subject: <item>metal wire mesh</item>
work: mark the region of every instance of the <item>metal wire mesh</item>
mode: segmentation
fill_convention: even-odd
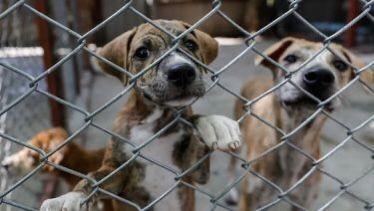
[[[341,181],[337,175],[333,175],[324,170],[321,163],[329,158],[346,144],[351,143],[365,148],[367,153],[373,155],[374,150],[373,146],[358,139],[355,134],[374,120],[373,113],[364,121],[354,127],[349,126],[332,116],[325,108],[328,103],[336,98],[352,85],[359,83],[363,85],[373,94],[373,90],[360,79],[360,74],[370,69],[373,65],[374,61],[359,70],[343,58],[355,71],[355,76],[353,80],[326,100],[321,101],[296,84],[292,84],[308,96],[319,103],[318,109],[298,127],[287,133],[252,113],[250,107],[261,99],[270,94],[287,82],[292,83],[289,77],[254,99],[247,99],[231,90],[220,81],[222,75],[229,72],[232,65],[249,52],[253,52],[265,58],[289,75],[294,74],[305,66],[323,52],[328,51],[335,54],[330,46],[331,42],[363,18],[367,18],[374,24],[374,16],[370,13],[374,4],[373,0],[361,0],[361,10],[359,14],[342,28],[331,35],[324,34],[307,21],[297,10],[303,0],[297,0],[289,1],[289,10],[254,33],[250,33],[230,19],[221,9],[224,0],[212,0],[212,8],[206,15],[202,17],[187,30],[178,36],[172,34],[157,24],[133,7],[133,0],[124,1],[123,6],[109,17],[84,34],[74,31],[35,9],[29,1],[19,0],[13,4],[0,14],[0,20],[4,20],[22,8],[43,19],[53,26],[67,33],[76,39],[76,46],[72,51],[51,67],[36,76],[32,75],[26,71],[6,62],[0,61],[0,65],[4,71],[16,74],[28,81],[29,86],[20,96],[1,108],[0,115],[4,115],[14,109],[17,104],[30,98],[35,93],[45,96],[61,103],[65,106],[78,112],[85,116],[85,123],[66,140],[54,150],[48,153],[27,144],[19,138],[1,131],[0,136],[5,140],[34,150],[42,156],[42,162],[32,171],[0,193],[0,203],[26,210],[38,210],[10,198],[9,194],[34,175],[45,165],[51,165],[60,170],[92,182],[93,186],[93,191],[89,198],[96,193],[101,193],[133,207],[138,210],[148,210],[179,186],[185,186],[193,189],[206,197],[209,201],[211,210],[217,209],[232,210],[232,208],[221,202],[223,197],[249,174],[264,182],[271,188],[278,192],[278,198],[273,201],[269,200],[268,204],[259,209],[268,209],[279,203],[286,203],[303,210],[309,209],[291,200],[288,195],[297,188],[315,172],[319,172],[340,184],[341,190],[332,198],[318,209],[322,210],[327,209],[344,194],[348,194],[359,202],[361,209],[371,210],[374,206],[374,202],[368,200],[353,192],[349,188],[368,175],[372,174],[374,170],[374,165],[356,178],[348,182]],[[278,145],[274,146],[253,160],[248,160],[236,153],[229,153],[241,162],[245,172],[234,181],[216,192],[209,192],[198,186],[184,182],[182,178],[198,166],[203,160],[207,159],[210,154],[204,157],[184,172],[177,172],[165,165],[142,155],[142,149],[153,141],[175,123],[180,122],[191,125],[187,120],[181,117],[181,110],[175,111],[175,119],[168,124],[140,146],[135,145],[129,140],[103,127],[95,122],[94,118],[134,88],[136,81],[154,66],[169,54],[178,48],[180,40],[189,33],[198,28],[213,15],[219,15],[245,36],[244,43],[248,46],[224,66],[218,69],[214,69],[205,65],[181,49],[178,49],[200,65],[207,69],[211,77],[211,81],[206,81],[209,85],[208,92],[215,87],[220,87],[224,91],[245,103],[248,110],[238,121],[242,121],[247,116],[253,116],[275,130],[282,137]],[[168,51],[149,66],[135,74],[129,72],[125,69],[114,64],[98,55],[87,47],[86,39],[125,11],[132,13],[136,15],[168,35],[175,41]],[[92,112],[86,110],[51,94],[41,88],[40,82],[79,52],[85,52],[124,73],[130,78],[129,85],[104,105]],[[53,163],[46,159],[72,141],[76,136],[89,127],[93,127],[128,144],[132,148],[133,154],[130,159],[102,180],[96,181],[86,175]],[[256,46],[258,42],[256,38],[288,17],[295,18],[316,34],[323,43],[323,47],[295,71],[291,72],[261,52]],[[104,182],[112,175],[127,167],[132,162],[140,157],[175,175],[175,183],[168,191],[161,195],[145,207],[141,207],[135,203],[100,188],[100,184]],[[314,163],[310,170],[288,189],[283,189],[258,173],[251,169],[251,164],[265,156],[272,153],[286,144],[305,156]],[[331,120],[344,128],[347,134],[344,140],[320,158],[314,158],[306,152],[292,144],[289,138],[313,120],[318,115],[325,115]]]
[[[25,14],[25,11],[18,11],[11,14],[5,19],[1,21],[0,44],[0,61],[21,69],[26,72],[35,76],[43,72],[43,60],[42,62],[43,49],[35,47],[25,47],[28,46],[36,46],[37,36],[35,25],[27,23],[33,22],[33,16]],[[2,132],[18,138],[22,140],[26,140],[42,129],[51,126],[50,118],[48,113],[49,109],[48,99],[46,97],[33,93],[30,98],[25,99],[9,111],[1,114],[0,127]],[[0,67],[0,89],[1,109],[5,108],[8,103],[13,101],[20,97],[28,87],[28,81],[20,75],[7,71]],[[17,198],[21,194],[27,196],[29,202],[37,201],[42,190],[43,185],[43,181],[34,178],[29,180],[29,183],[20,187],[17,191],[12,193],[12,198]],[[10,142],[0,138],[0,160],[9,155],[16,148],[20,147],[15,145]],[[1,180],[0,191],[2,192],[11,184],[15,181],[4,169],[0,169],[0,176]],[[0,11],[3,11],[18,1],[7,0],[0,2]],[[46,90],[46,85],[45,81],[41,81],[40,86],[41,90]],[[40,108],[30,111],[31,106],[36,106]],[[34,120],[38,120],[39,124],[31,124]],[[6,209],[10,210],[11,206]],[[33,184],[31,188],[29,184]]]

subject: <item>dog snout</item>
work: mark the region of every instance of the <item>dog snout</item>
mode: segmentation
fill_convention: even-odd
[[[335,77],[332,72],[327,69],[318,67],[314,68],[312,68],[304,72],[302,80],[303,80],[303,87],[309,92],[321,100],[327,99],[326,98],[330,95],[334,85]]]
[[[10,167],[10,163],[5,161],[5,160],[1,162],[1,167],[5,169],[6,170],[8,170]]]
[[[196,76],[196,71],[194,67],[188,64],[176,64],[172,66],[171,67],[167,72],[167,80],[172,83],[177,87],[185,87],[189,85],[195,80]]]
[[[305,72],[303,77],[303,81],[307,87],[310,86],[320,87],[324,87],[332,85],[334,82],[335,78],[332,72],[327,69],[321,68],[312,68]]]

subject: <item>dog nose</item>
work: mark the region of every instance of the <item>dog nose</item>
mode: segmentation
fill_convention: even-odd
[[[331,93],[333,86],[332,86],[335,80],[335,78],[332,72],[327,69],[325,69],[320,67],[316,67],[308,70],[303,74],[303,85],[306,90],[313,95],[321,100],[323,100],[329,97]]]
[[[8,163],[2,162],[1,164],[2,168],[5,168],[3,169],[8,170],[10,166],[10,164]]]
[[[304,74],[303,79],[304,82],[307,87],[326,87],[334,83],[335,78],[331,71],[328,70],[323,68],[313,68],[309,70]]]
[[[175,65],[170,68],[167,73],[167,80],[173,83],[175,86],[180,87],[184,87],[190,84],[194,81],[196,77],[196,73],[194,68],[190,65],[186,64],[177,64],[179,65]]]

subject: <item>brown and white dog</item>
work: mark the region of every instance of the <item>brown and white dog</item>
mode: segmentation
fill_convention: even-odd
[[[86,174],[99,168],[104,155],[105,149],[91,150],[87,150],[83,148],[76,143],[73,141],[49,157],[49,161],[51,162],[79,172],[83,174]],[[20,176],[25,174],[37,167],[40,163],[40,154],[30,148],[24,147],[23,149],[7,157],[5,157],[1,163],[2,167],[7,169],[12,176]],[[47,153],[48,153],[65,141],[68,137],[68,133],[62,128],[53,128],[44,130],[38,133],[27,142],[30,145],[40,149]],[[52,165],[45,165],[43,168],[42,173],[49,173],[61,178],[72,188],[80,181],[79,177],[57,170]]]
[[[298,85],[323,102],[349,82],[355,75],[354,71],[346,62],[350,63],[355,67],[360,68],[364,67],[363,62],[344,47],[336,44],[329,45],[338,56],[334,55],[326,50],[319,55],[297,72],[293,74],[291,78],[292,82]],[[276,126],[287,134],[295,129],[317,109],[318,103],[288,82],[282,86],[252,105],[250,109],[252,113],[262,118],[270,124]],[[312,167],[311,160],[286,144],[251,164],[251,168],[286,191],[289,188],[305,175]],[[314,42],[290,37],[282,40],[268,48],[264,53],[272,59],[290,71],[294,71],[309,58],[315,54],[323,47],[322,43]],[[241,128],[247,148],[247,159],[251,161],[267,150],[281,142],[281,134],[264,123],[249,114],[241,123]],[[257,181],[251,178],[246,177],[240,193],[239,209],[243,211],[259,208],[277,199],[279,193],[264,182]],[[316,159],[320,159],[320,134],[327,117],[323,115],[319,115],[289,138],[288,141]],[[285,75],[283,71],[259,55],[255,60],[256,64],[260,64],[272,70],[273,78],[261,77],[252,79],[245,84],[242,89],[242,96],[248,99],[253,99],[285,79]],[[299,205],[309,208],[317,196],[320,177],[319,173],[315,172],[304,182],[287,196]],[[368,84],[373,84],[373,73],[370,69],[361,73],[360,78]],[[244,106],[241,101],[236,101],[235,114],[238,119],[245,113]],[[339,99],[335,99],[324,107],[331,112],[337,107]],[[235,196],[235,189],[230,195]],[[297,206],[292,209],[298,210]]]
[[[199,116],[193,115],[189,104],[205,94],[205,89],[203,80],[204,68],[194,63],[192,59],[178,51],[174,51],[160,61],[138,80],[128,100],[116,118],[113,131],[140,147],[175,118],[173,110],[187,106],[186,110],[181,113],[182,117],[192,122],[201,136],[203,141],[198,138],[190,127],[179,121],[175,122],[151,142],[139,151],[135,151],[131,146],[114,137],[110,141],[106,151],[102,165],[98,170],[89,174],[94,180],[99,181],[125,163],[136,154],[140,153],[138,157],[117,173],[112,175],[101,184],[101,188],[115,194],[119,194],[126,199],[139,193],[140,187],[142,196],[132,202],[157,210],[186,210],[190,211],[195,209],[195,201],[194,190],[181,184],[155,204],[151,203],[176,184],[175,174],[142,157],[144,156],[164,165],[173,171],[179,173],[189,168],[213,148],[228,150],[237,148],[240,144],[240,132],[239,125],[234,121],[223,116]],[[134,75],[151,64],[171,47],[172,41],[170,37],[147,22],[119,36],[102,48],[98,49],[97,53],[119,66],[127,69]],[[198,30],[194,30],[181,41],[180,47],[197,59],[206,64],[212,63],[218,52],[218,44],[212,37]],[[40,210],[79,210],[89,206],[80,207],[80,202],[94,190],[88,181],[83,180],[76,186],[74,191],[53,199],[44,201]],[[202,184],[206,183],[209,177],[209,160],[205,160],[198,168],[183,177],[183,181],[193,184],[198,183]],[[178,21],[156,20],[155,23],[177,36],[189,28],[188,24]],[[125,85],[128,81],[126,75],[121,73],[104,63],[98,61],[98,65],[106,72],[120,79]],[[100,193],[93,196],[95,200],[106,196]]]

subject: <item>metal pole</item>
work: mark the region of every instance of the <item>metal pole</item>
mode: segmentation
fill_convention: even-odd
[[[53,65],[57,60],[54,53],[54,38],[52,30],[46,22],[40,18],[36,18],[37,29],[38,31],[39,42],[44,51],[43,58],[44,64],[44,68],[47,68]],[[59,126],[66,127],[65,114],[65,108],[60,104],[53,100],[49,100],[51,108],[52,126]],[[64,96],[62,84],[62,78],[58,71],[55,72],[47,77],[47,82],[48,92],[56,96],[60,97]],[[37,10],[45,14],[48,14],[47,4],[47,0],[35,1],[35,6]]]
[[[356,45],[356,41],[358,25],[356,24],[355,24],[347,31],[345,43],[348,47],[352,47]],[[348,14],[347,21],[348,22],[349,22],[355,18],[358,14],[359,13],[358,6],[358,0],[349,0]]]
[[[36,22],[38,33],[39,42],[44,51],[43,57],[44,67],[46,69],[54,64],[57,60],[57,59],[54,53],[54,38],[53,33],[47,22],[40,18],[36,18]],[[52,126],[60,126],[66,128],[65,113],[65,109],[62,104],[60,104],[53,100],[49,98]],[[60,97],[64,96],[62,84],[62,78],[59,71],[58,71],[46,77],[47,83],[47,88],[48,92],[56,96]],[[44,193],[41,198],[41,201],[52,197],[55,191],[58,182],[57,177],[52,177],[47,183],[44,188]],[[35,1],[35,8],[39,11],[45,14],[48,14],[47,1],[45,0]]]

